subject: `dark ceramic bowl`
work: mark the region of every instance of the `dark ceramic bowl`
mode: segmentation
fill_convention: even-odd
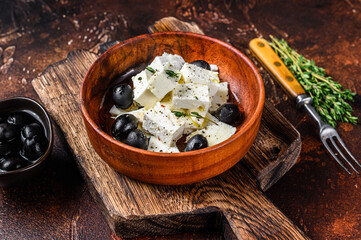
[[[4,115],[13,112],[26,112],[30,114],[43,125],[48,142],[47,148],[44,154],[37,160],[33,163],[23,168],[11,171],[5,172],[0,172],[0,186],[10,186],[18,184],[34,176],[41,171],[44,166],[46,161],[49,157],[53,146],[53,131],[51,121],[46,110],[42,107],[39,103],[32,99],[24,97],[15,97],[0,101],[0,115]]]
[[[88,136],[94,148],[104,161],[122,174],[145,182],[171,185],[191,183],[211,178],[229,169],[245,155],[251,146],[257,134],[261,119],[265,95],[263,82],[255,67],[249,59],[235,48],[219,40],[209,37],[192,33],[176,32],[167,32],[143,35],[124,41],[105,52],[92,66],[85,77],[81,90],[81,108]],[[115,140],[104,129],[104,116],[100,111],[104,102],[104,95],[114,83],[114,78],[129,69],[151,61],[164,52],[179,54],[188,62],[201,59],[213,64],[217,64],[219,68],[221,81],[227,81],[235,103],[244,109],[245,118],[242,124],[237,127],[237,132],[230,138],[223,142],[213,146],[195,151],[176,153],[157,153],[139,149]]]

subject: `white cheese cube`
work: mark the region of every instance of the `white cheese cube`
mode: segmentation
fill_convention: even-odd
[[[170,110],[174,110],[175,109],[172,103],[173,93],[173,91],[171,91],[160,101],[160,105],[163,106],[164,106]]]
[[[185,82],[185,83],[189,83],[208,84],[210,80],[216,83],[219,83],[219,79],[218,74],[217,72],[213,72],[197,66],[193,64],[185,63],[180,71],[182,75]]]
[[[168,63],[167,63],[162,71],[157,72],[153,75],[149,81],[149,85],[148,87],[151,92],[160,100],[168,93],[175,88],[176,85],[181,76],[177,70]]]
[[[218,72],[215,72],[209,71],[210,76],[210,80],[215,83],[220,83],[219,75]]]
[[[169,153],[179,153],[179,149],[175,146],[172,146],[170,147],[164,144],[159,140],[158,141],[157,137],[151,136],[149,140],[148,151],[158,152]]]
[[[205,119],[206,115],[207,116],[209,108],[209,105],[208,105],[204,108],[205,107],[200,107],[196,109],[190,109],[189,108],[188,113],[190,116],[192,123],[195,127],[196,128],[200,128],[204,127]],[[198,114],[202,117],[196,117],[192,115]]]
[[[150,80],[153,74],[149,71],[148,70],[144,70],[132,78],[134,91],[134,100],[141,105],[147,108],[150,108],[154,106],[157,101],[159,101],[157,97],[148,89],[149,83]]]
[[[185,62],[183,58],[181,56],[174,54],[176,55],[169,54],[164,52],[162,56],[157,56],[149,66],[150,67],[157,71],[161,71],[164,70],[164,66],[168,63],[178,71],[181,69]]]
[[[177,118],[170,110],[165,107],[162,107],[158,102],[155,107],[150,109],[144,114],[143,129],[144,129],[155,136],[159,137],[160,141],[166,145],[171,146],[175,144],[178,139],[182,136],[184,129],[184,122]]]
[[[214,64],[210,64],[210,67],[211,71],[216,72],[218,72],[219,71],[218,66]]]
[[[210,75],[208,70],[201,68],[193,64],[185,63],[180,71],[182,75],[185,82],[186,83],[196,83],[201,84],[208,85],[210,79]]]
[[[143,91],[139,91],[135,92],[134,90],[134,100],[142,106],[143,106],[148,109],[152,108],[159,100],[148,88],[145,88],[141,90]]]
[[[143,70],[143,71],[132,77],[133,85],[134,92],[139,91],[137,92],[141,91],[146,88],[149,81],[153,74],[149,71],[147,70]]]
[[[127,111],[123,109],[119,108],[117,108],[114,104],[112,108],[111,108],[109,112],[110,112],[110,114],[114,117],[118,117],[116,116],[121,115],[127,113]]]
[[[203,107],[204,109],[208,109],[210,105],[210,99],[209,90],[207,85],[196,84],[190,83],[187,83],[183,84],[177,84],[173,92],[173,97],[172,102],[174,107],[180,109],[178,108],[191,109],[198,109],[199,107]]]
[[[110,110],[110,112],[115,119],[117,117],[124,114],[130,114],[136,117],[139,121],[139,122],[143,122],[144,117],[144,113],[146,112],[145,108],[142,108],[130,111],[127,111],[123,109],[118,108],[114,105]]]
[[[184,134],[188,134],[192,132],[198,128],[199,124],[198,124],[192,120],[192,118],[188,116],[180,116],[182,117],[177,117],[182,121],[183,121],[185,125]],[[172,111],[176,111],[188,114],[188,110],[182,109],[177,109],[173,106],[172,101],[172,92],[171,92],[165,96],[160,103],[161,106],[166,108]]]
[[[164,69],[163,64],[163,63],[160,56],[159,56],[155,57],[155,58],[149,66],[150,67],[156,71],[162,71]]]
[[[214,98],[212,97],[215,96],[216,92],[217,93],[220,86],[220,84],[218,83],[216,83],[212,81],[210,81],[208,85],[209,89],[209,92],[210,98]]]
[[[216,94],[213,96],[210,109],[210,112],[215,112],[219,107],[227,102],[229,98],[228,89],[228,83],[226,82],[222,82],[219,84],[219,88]]]
[[[202,129],[197,130],[192,133],[188,135],[186,141],[187,141],[192,137],[197,134],[201,134],[202,135],[206,138],[208,142],[208,146],[212,146],[224,141],[231,137],[236,132],[236,128],[229,125],[225,123],[221,122],[213,116],[209,114],[208,113],[207,118],[217,123],[218,125],[215,124],[210,121],[208,121],[207,125]]]

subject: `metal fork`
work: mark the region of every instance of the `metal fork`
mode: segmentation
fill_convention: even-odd
[[[360,174],[354,166],[355,162],[361,169],[361,165],[347,148],[335,129],[331,126],[322,121],[318,114],[312,106],[312,98],[306,95],[304,90],[278,56],[269,45],[265,39],[254,39],[249,43],[251,51],[257,59],[271,75],[291,97],[295,99],[297,109],[305,109],[305,110],[317,124],[319,129],[319,134],[322,142],[326,148],[341,167],[350,174],[351,173],[340,160],[337,155],[340,155],[345,162],[358,174]],[[344,153],[347,153],[349,157],[348,159]],[[354,164],[350,163],[354,161]],[[336,150],[335,152],[332,147]]]
[[[322,142],[326,148],[337,162],[346,172],[351,173],[340,160],[336,155],[337,152],[343,159],[358,175],[359,172],[350,161],[344,154],[335,141],[336,139],[344,151],[348,154],[354,163],[361,167],[361,165],[351,153],[346,146],[335,129],[328,124],[322,121],[320,117],[316,111],[312,106],[313,102],[311,97],[310,97],[305,94],[302,94],[296,97],[296,109],[304,109],[311,117],[315,121],[318,126],[319,130],[319,135]],[[328,139],[331,142],[332,146],[336,149],[336,153],[332,149],[328,143]]]

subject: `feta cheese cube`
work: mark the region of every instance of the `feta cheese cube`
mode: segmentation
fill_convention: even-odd
[[[152,108],[159,100],[148,88],[143,88],[142,91],[134,91],[134,100],[142,106],[143,106],[148,109]]]
[[[150,108],[154,106],[157,101],[159,101],[157,97],[148,89],[149,83],[150,80],[153,75],[150,71],[146,70],[144,70],[132,78],[134,91],[134,100],[141,105],[147,108]]]
[[[165,107],[172,111],[176,111],[188,114],[189,111],[185,109],[178,109],[173,106],[172,101],[172,92],[170,92],[164,97],[160,103],[161,107]],[[185,125],[184,134],[188,134],[192,132],[198,128],[199,126],[200,125],[195,122],[194,122],[190,116],[182,116],[177,118],[184,122]]]
[[[229,98],[228,89],[228,83],[226,82],[222,82],[219,84],[219,88],[216,94],[213,96],[210,109],[210,112],[215,112],[219,107],[227,102]]]
[[[149,81],[149,85],[148,87],[151,92],[160,100],[169,92],[175,88],[177,82],[180,78],[181,76],[177,70],[168,63],[166,63],[163,70],[155,73],[150,79]]]
[[[180,71],[184,79],[185,83],[193,83],[204,84],[208,84],[210,80],[216,83],[219,83],[219,79],[218,74],[217,72],[213,72],[203,68],[197,66],[193,64],[185,63]]]
[[[203,107],[203,108],[208,110],[208,109],[210,105],[210,99],[209,90],[207,85],[196,84],[190,83],[186,83],[184,84],[177,84],[173,92],[173,97],[172,102],[174,107],[180,109],[178,108],[191,109],[198,109],[199,107]]]
[[[143,128],[144,129],[155,136],[157,136],[162,143],[170,147],[175,144],[178,139],[182,136],[184,129],[184,122],[177,118],[170,110],[165,107],[162,107],[158,102],[154,108],[149,109],[144,115]]]
[[[119,108],[117,108],[114,104],[112,108],[111,108],[109,112],[110,112],[110,114],[114,117],[118,117],[116,116],[121,115],[127,113],[127,111],[123,109]]]
[[[185,63],[180,71],[182,75],[185,82],[186,83],[195,83],[207,85],[209,82],[210,78],[210,74],[208,70],[201,68],[193,64]]]
[[[210,64],[210,67],[211,71],[216,72],[218,72],[219,71],[218,66],[214,64]]]
[[[168,63],[178,71],[181,69],[185,62],[183,58],[181,56],[174,54],[176,55],[169,54],[164,52],[162,56],[157,56],[149,66],[150,67],[151,67],[155,70],[160,71],[164,70],[164,66]]]
[[[205,119],[205,118],[207,115],[209,109],[209,105],[204,108],[205,107],[200,107],[196,109],[190,109],[188,110],[188,114],[191,115],[190,117],[192,122],[195,127],[195,128],[199,128],[204,127]],[[197,114],[201,116],[201,119],[200,117],[191,116],[193,115],[192,112]]]
[[[218,72],[215,72],[209,71],[210,76],[210,80],[215,83],[220,83],[219,75]]]
[[[208,146],[212,146],[224,141],[231,137],[236,132],[236,128],[229,125],[220,121],[212,115],[208,114],[207,118],[217,123],[218,125],[215,124],[210,121],[208,121],[207,125],[202,129],[197,130],[192,133],[188,135],[186,141],[187,141],[192,137],[197,134],[201,134],[202,135],[206,138],[208,142]]]
[[[144,113],[146,112],[145,108],[142,108],[130,111],[127,111],[123,109],[118,108],[114,105],[110,110],[110,112],[114,118],[115,118],[121,115],[126,114],[131,114],[136,117],[139,121],[139,122],[143,122],[144,117]]]
[[[210,81],[208,85],[209,89],[209,94],[211,99],[216,94],[220,86],[220,84],[218,83],[216,83],[212,81]]]
[[[159,140],[158,141],[157,137],[151,136],[149,140],[148,151],[158,152],[169,153],[179,153],[179,149],[175,146],[172,146],[170,147],[164,144]]]
[[[133,87],[134,91],[140,91],[146,87],[149,81],[153,74],[149,71],[147,70],[143,70],[143,71],[132,77]]]

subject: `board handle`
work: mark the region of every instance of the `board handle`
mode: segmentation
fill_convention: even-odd
[[[265,68],[280,85],[294,100],[298,95],[305,94],[304,90],[300,84],[295,78],[283,62],[274,51],[265,39],[257,38],[250,41],[249,46],[252,52],[256,58]]]
[[[276,207],[274,205],[255,185],[248,185],[249,189],[245,192],[240,193],[241,198],[246,198],[247,200],[243,201],[244,205],[231,204],[238,201],[233,201],[227,209],[222,209],[224,220],[222,226],[224,233],[224,238],[233,240],[254,239],[266,239],[295,240],[309,240],[310,238],[303,232]]]

